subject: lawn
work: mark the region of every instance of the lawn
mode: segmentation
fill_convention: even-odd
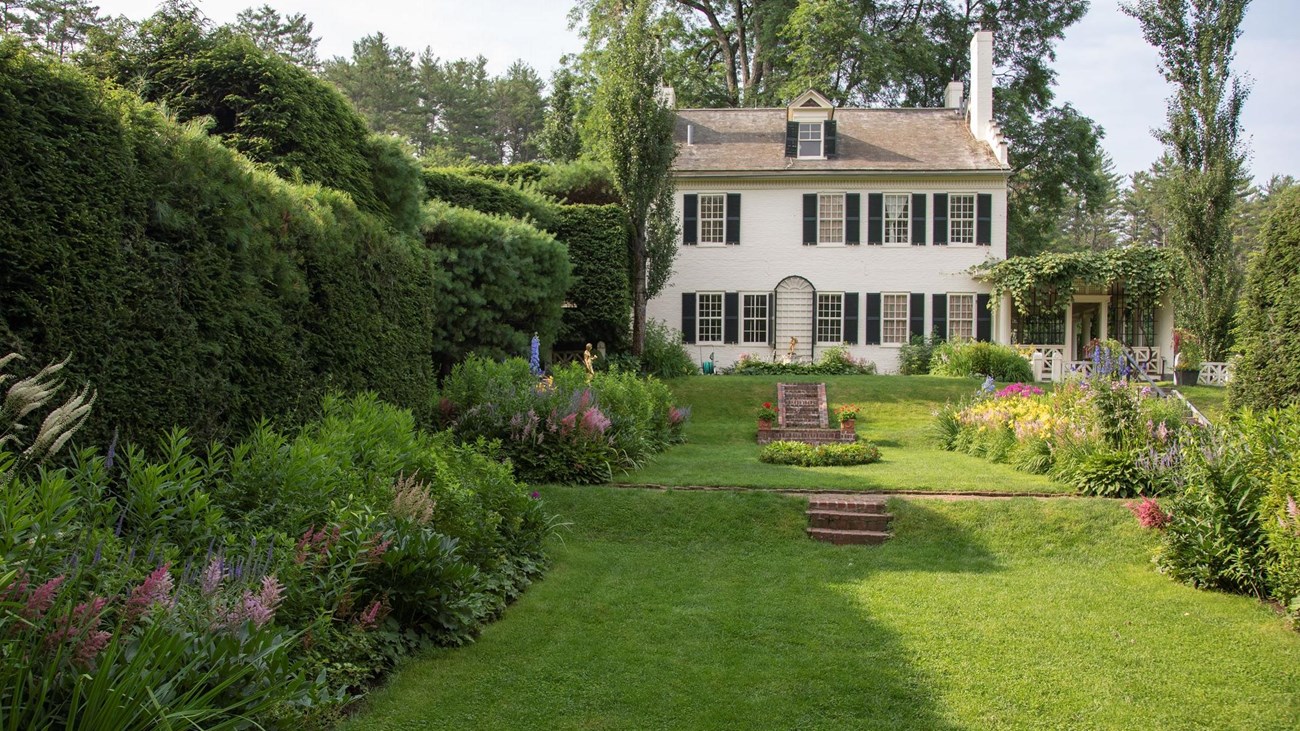
[[[1217,386],[1175,386],[1171,383],[1161,385],[1167,388],[1178,390],[1213,423],[1217,423],[1226,413],[1227,388]]]
[[[542,488],[543,498],[572,525],[554,546],[555,568],[470,647],[437,651],[405,666],[347,728],[354,731],[438,728],[547,729],[1294,729],[1300,726],[1300,638],[1272,610],[1249,598],[1196,591],[1157,574],[1149,559],[1155,542],[1117,502],[1089,499],[966,501],[891,498],[895,537],[881,548],[833,547],[803,538],[804,502],[777,494],[638,491],[596,488]]]
[[[699,376],[670,382],[678,403],[691,405],[693,412],[686,431],[687,443],[668,450],[641,469],[615,476],[616,482],[682,486],[692,485],[770,488],[825,488],[843,490],[994,491],[1018,493],[1068,492],[1068,488],[1042,476],[1028,474],[972,456],[944,451],[933,445],[928,434],[934,409],[947,401],[966,397],[980,386],[977,380],[928,376],[753,377]],[[827,397],[832,411],[836,404],[855,402],[864,407],[857,423],[858,436],[876,443],[882,450],[882,462],[854,467],[803,468],[759,463],[755,411],[765,400],[775,402],[777,382],[823,382],[827,383]]]

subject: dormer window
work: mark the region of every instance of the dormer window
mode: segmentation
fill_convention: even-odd
[[[823,123],[819,121],[810,123],[806,122],[799,123],[799,129],[798,158],[824,158],[823,143]]]

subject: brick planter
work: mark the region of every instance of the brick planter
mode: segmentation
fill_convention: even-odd
[[[758,444],[764,445],[774,441],[791,441],[802,442],[813,445],[854,443],[857,435],[851,431],[846,431],[836,428],[827,428],[797,427],[795,428],[776,428],[764,430],[760,429],[758,433]]]

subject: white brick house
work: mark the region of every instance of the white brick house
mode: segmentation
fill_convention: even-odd
[[[1013,314],[1009,298],[990,303],[990,286],[969,274],[973,265],[1007,258],[1008,148],[993,117],[993,37],[990,31],[977,31],[971,41],[971,90],[966,100],[962,82],[949,83],[943,108],[867,109],[834,107],[823,95],[810,90],[782,109],[678,109],[675,208],[683,232],[670,284],[648,304],[648,316],[681,329],[687,347],[700,363],[713,355],[718,366],[727,366],[746,353],[765,359],[784,357],[794,337],[799,361],[815,360],[826,348],[842,346],[886,372],[897,371],[899,347],[916,334],[1032,344],[1047,356],[1040,374],[1058,376],[1084,363],[1091,338],[1115,337],[1132,347],[1153,373],[1163,371],[1171,358],[1172,313],[1167,301],[1150,312],[1126,303],[1122,291],[1080,290],[1063,312]]]
[[[969,269],[987,259],[1007,256],[1007,147],[992,117],[992,33],[979,31],[972,41],[972,85],[970,101],[963,105],[963,84],[950,84],[945,108],[874,109],[834,108],[824,96],[810,90],[786,108],[678,110],[675,208],[682,227],[682,244],[669,286],[648,305],[649,316],[680,328],[688,348],[702,361],[714,354],[719,365],[731,364],[744,352],[767,358],[784,355],[793,336],[800,360],[816,359],[827,347],[845,346],[857,357],[871,359],[885,372],[896,370],[898,348],[913,335],[962,336],[1010,343],[1010,307],[989,308],[989,286],[971,277]]]

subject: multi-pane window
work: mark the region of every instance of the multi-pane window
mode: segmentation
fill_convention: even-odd
[[[720,343],[723,339],[723,293],[699,293],[697,299],[697,343]]]
[[[843,341],[843,293],[817,293],[817,318],[816,339],[817,343],[839,343]]]
[[[973,339],[975,335],[975,296],[971,294],[949,294],[947,299],[948,303],[948,309],[947,318],[949,339]]]
[[[724,194],[700,194],[699,199],[699,242],[707,244],[724,244],[725,230],[725,202],[726,198]]]
[[[818,244],[844,244],[845,218],[845,194],[819,194],[818,223]]]
[[[882,295],[882,344],[906,344],[909,339],[909,295],[904,293]]]
[[[883,196],[884,220],[884,244],[907,244],[910,240],[910,214],[909,209],[910,195],[904,194],[887,194]]]
[[[823,126],[821,122],[799,123],[798,157],[803,158],[819,158],[823,156]]]
[[[955,244],[975,244],[975,238],[976,198],[975,194],[949,194],[949,242]]]
[[[763,294],[743,294],[742,299],[742,315],[743,343],[768,343],[768,294]]]

